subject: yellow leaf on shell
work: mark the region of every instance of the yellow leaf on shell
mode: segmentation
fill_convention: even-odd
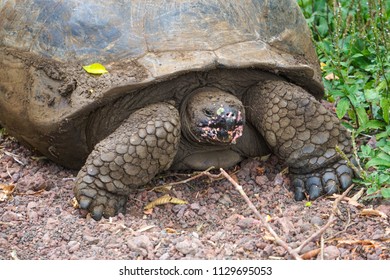
[[[104,66],[102,64],[98,63],[94,63],[89,65],[83,66],[83,69],[87,72],[91,74],[96,74],[100,75],[101,74],[108,73],[108,72]]]

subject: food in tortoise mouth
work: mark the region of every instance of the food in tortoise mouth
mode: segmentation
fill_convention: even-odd
[[[315,199],[324,194],[330,194],[350,186],[353,175],[351,170],[335,151],[337,144],[346,154],[350,154],[350,136],[335,117],[318,102],[324,92],[318,60],[313,48],[308,27],[295,0],[265,1],[194,0],[190,1],[127,0],[121,1],[50,1],[4,0],[0,5],[1,30],[0,36],[0,123],[15,137],[59,164],[79,170],[75,183],[74,194],[81,208],[88,210],[94,219],[113,216],[124,210],[130,190],[146,184],[160,172],[170,169],[206,169],[211,166],[226,168],[233,166],[246,158],[274,153],[289,166],[296,199]],[[109,73],[98,76],[86,73],[81,66],[96,62],[103,64]]]

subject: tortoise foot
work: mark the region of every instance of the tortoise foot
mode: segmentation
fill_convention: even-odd
[[[114,194],[104,189],[100,188],[96,185],[92,183],[88,184],[83,182],[75,185],[74,192],[79,203],[80,208],[86,210],[91,213],[92,218],[98,221],[103,217],[108,218],[117,215],[119,212],[124,213],[127,200],[127,195]]]
[[[323,195],[330,195],[346,189],[352,184],[353,172],[351,168],[346,164],[345,160],[340,160],[331,166],[316,172],[308,174],[294,174],[292,184],[294,188],[295,200],[300,201],[305,199],[313,200]]]

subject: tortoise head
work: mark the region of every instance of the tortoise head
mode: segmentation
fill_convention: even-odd
[[[185,134],[189,135],[194,140],[201,143],[222,144],[235,144],[237,139],[242,135],[245,121],[245,114],[243,105],[239,99],[233,95],[216,88],[201,88],[192,93],[187,100],[184,110],[185,114],[182,119],[187,123],[184,126],[186,130]]]

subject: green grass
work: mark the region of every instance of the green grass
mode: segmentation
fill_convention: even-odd
[[[326,92],[326,98],[336,104],[336,113],[346,127],[352,132],[356,158],[360,176],[355,182],[366,189],[365,200],[379,197],[390,198],[390,124],[389,120],[390,98],[390,37],[390,1],[378,0],[327,0],[297,0],[311,29],[317,52],[321,62]]]

